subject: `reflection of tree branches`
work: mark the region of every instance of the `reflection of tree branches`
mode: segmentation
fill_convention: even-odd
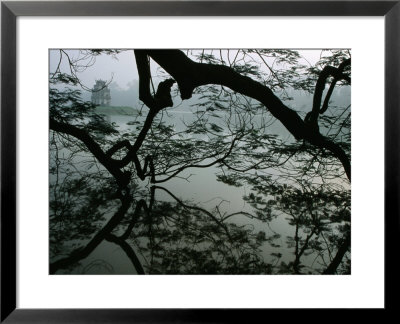
[[[246,199],[257,211],[257,213],[271,213],[271,207],[281,211],[286,215],[290,216],[289,223],[295,227],[294,240],[289,236],[288,245],[294,247],[295,260],[290,264],[295,273],[300,273],[301,257],[307,253],[316,254],[325,264],[325,254],[322,250],[319,237],[326,243],[328,256],[330,256],[332,250],[337,250],[336,255],[326,267],[320,271],[326,273],[332,273],[336,270],[344,256],[348,252],[350,241],[345,238],[349,236],[348,232],[349,226],[341,224],[348,224],[350,211],[349,197],[348,193],[330,187],[322,183],[319,188],[305,182],[298,181],[298,186],[282,185],[268,178],[263,178],[262,182],[249,179],[253,185],[253,189],[258,195],[251,193]],[[330,233],[331,237],[329,242],[322,233]],[[339,233],[343,236],[342,240],[338,239]],[[288,267],[284,272],[291,270]],[[332,232],[337,230],[337,235]],[[262,199],[263,196],[270,199]]]
[[[173,194],[167,189],[163,187],[158,186],[154,186],[155,189],[159,189],[164,191],[166,192],[173,198],[182,206],[189,209],[200,211],[204,213],[210,217],[214,222],[224,230],[230,240],[232,240],[232,239],[228,230],[226,226],[223,222],[219,220],[212,214],[206,210],[202,208],[194,206],[190,206],[184,203]]]
[[[147,268],[149,273],[193,273],[210,273],[239,273],[266,272],[270,271],[267,264],[262,263],[256,247],[263,242],[262,238],[252,243],[251,238],[256,239],[250,232],[232,224],[224,224],[213,214],[204,209],[184,202],[175,196],[170,196],[176,201],[176,205],[166,202],[154,202],[156,207],[152,207],[151,216],[148,214],[132,228],[134,232],[130,238],[144,242],[148,242],[147,249],[143,246],[138,248],[141,254],[147,250],[150,258]],[[165,188],[154,186],[152,188],[165,190]],[[146,230],[151,225],[152,231]]]
[[[293,268],[295,273],[297,274],[301,273],[299,268],[300,264],[300,260],[302,256],[308,247],[309,240],[310,240],[313,235],[314,235],[316,230],[315,227],[312,229],[311,233],[307,235],[302,247],[301,248],[299,252],[299,242],[300,240],[298,232],[299,225],[300,224],[296,223],[296,227],[295,240],[296,244],[295,251],[295,259],[293,262]]]
[[[93,268],[98,267],[102,268],[107,270],[108,273],[113,273],[114,271],[113,266],[103,260],[94,260],[82,269],[82,273],[85,274],[90,272]]]
[[[132,201],[132,199],[129,192],[124,195],[120,196],[121,205],[117,211],[100,231],[98,231],[95,235],[85,247],[74,250],[68,257],[60,259],[51,263],[50,266],[50,273],[53,274],[59,269],[66,268],[88,256],[109,234],[119,223],[122,220],[130,206]]]
[[[129,177],[126,172],[122,172],[116,164],[112,156],[114,154],[122,148],[126,148],[129,150],[128,155],[132,152],[132,147],[128,141],[124,141],[118,142],[105,153],[97,142],[91,137],[89,133],[73,125],[64,123],[51,119],[50,124],[51,129],[62,134],[66,134],[71,135],[80,140],[86,147],[96,158],[114,177],[121,188],[124,188],[129,180]],[[115,243],[119,244],[132,260],[138,272],[143,272],[137,264],[137,258],[133,257],[134,253],[128,247],[122,238],[115,237],[105,233],[113,229],[108,223],[85,247],[73,251],[69,257],[56,261],[51,264],[51,272],[53,273],[60,268],[67,267],[85,257],[105,238]],[[146,172],[146,164],[145,162],[144,170],[139,167],[137,156],[134,156],[138,175],[144,178],[144,172]],[[112,219],[118,218],[127,212],[118,212]],[[152,238],[151,229],[151,222],[149,222],[149,237]],[[133,221],[128,228],[127,232],[132,230]],[[153,163],[149,157],[146,162]],[[234,140],[231,147],[233,147],[236,140]],[[136,143],[139,143],[137,137]],[[151,172],[154,176],[154,171]]]
[[[137,258],[133,250],[125,241],[130,234],[140,211],[143,209],[147,211],[147,206],[144,200],[140,200],[136,205],[135,211],[132,216],[132,219],[124,234],[120,237],[112,234],[111,233],[121,222],[125,216],[130,206],[129,201],[132,201],[132,197],[129,189],[125,189],[120,187],[117,193],[114,197],[118,197],[122,202],[122,205],[103,228],[97,232],[91,240],[83,247],[76,249],[70,253],[68,257],[57,260],[50,265],[50,271],[53,273],[60,269],[69,267],[88,256],[104,239],[119,245],[131,260],[138,274],[139,273],[144,273],[143,268]],[[57,216],[57,206],[61,207],[67,204],[66,208],[72,209],[73,204],[83,204],[82,210],[89,210],[85,207],[85,204],[92,204],[91,200],[76,201],[71,204],[64,202],[57,203],[59,197],[55,196],[51,206]],[[77,187],[79,187],[79,182],[92,178],[97,174],[87,174],[79,176]],[[69,191],[68,187],[62,187],[55,188],[58,194],[62,194]],[[68,177],[68,173],[64,173],[64,182],[69,181]],[[55,148],[56,156],[58,156],[58,149],[55,143]],[[90,219],[94,215],[84,215]],[[58,230],[52,227],[51,227],[52,232]],[[58,178],[58,167],[55,171]],[[68,210],[68,213],[73,213],[73,210]],[[61,221],[63,220],[59,217],[57,218]],[[72,160],[67,162],[71,164]],[[154,199],[154,193],[151,198]],[[52,219],[52,225],[55,222]],[[71,156],[75,155],[73,152]],[[101,206],[95,206],[99,208]]]
[[[343,242],[340,246],[335,256],[332,261],[324,271],[324,274],[334,274],[337,270],[342,261],[342,260],[344,256],[348,251],[350,246],[351,241],[350,236],[351,235],[347,234]]]
[[[109,234],[105,236],[106,240],[114,243],[121,247],[121,248],[126,254],[131,261],[135,268],[138,274],[145,274],[145,272],[140,261],[133,250],[131,246],[123,239],[112,234]]]
[[[200,64],[183,59],[167,62],[155,51],[140,50],[135,52],[140,79],[139,84],[140,99],[150,108],[146,118],[134,120],[140,133],[126,134],[122,137],[111,128],[102,134],[106,126],[96,117],[91,117],[97,124],[85,127],[85,110],[76,99],[76,94],[70,93],[71,109],[64,109],[66,102],[61,100],[60,111],[51,110],[50,126],[64,142],[70,141],[76,148],[69,147],[73,155],[78,156],[78,150],[92,153],[94,158],[86,158],[85,163],[103,175],[108,171],[119,187],[112,199],[132,192],[130,185],[134,168],[139,179],[144,180],[149,177],[152,184],[174,179],[187,168],[218,166],[222,173],[218,180],[234,186],[249,184],[264,197],[253,195],[245,199],[255,207],[256,213],[239,212],[224,214],[218,206],[211,212],[181,201],[164,188],[152,186],[149,207],[144,199],[138,200],[134,212],[126,210],[119,223],[102,238],[121,246],[139,273],[145,273],[130,243],[137,242],[138,252],[144,259],[150,253],[149,272],[165,271],[179,274],[183,269],[200,271],[201,262],[205,263],[204,271],[248,273],[245,265],[264,273],[272,271],[271,265],[260,263],[256,250],[264,240],[273,245],[274,238],[267,238],[261,234],[256,237],[251,227],[225,223],[229,218],[239,215],[267,222],[268,226],[279,209],[292,216],[296,228],[295,239],[295,260],[291,264],[292,270],[299,274],[303,259],[309,252],[317,254],[323,262],[327,252],[331,261],[325,270],[334,273],[347,253],[346,242],[347,229],[343,226],[333,233],[334,224],[350,222],[345,214],[337,216],[333,207],[326,209],[320,201],[325,199],[339,210],[338,204],[328,194],[336,195],[332,185],[344,170],[350,179],[349,136],[350,113],[335,111],[335,116],[320,116],[321,130],[328,129],[326,137],[306,129],[299,116],[268,91],[266,84],[272,89],[282,87],[284,82],[295,85],[288,74],[296,77],[297,70],[273,72],[282,57],[283,64],[295,65],[298,59],[295,52],[287,51],[269,51],[257,52],[271,71],[267,80],[265,73],[257,68],[258,63],[250,54],[252,50],[238,50],[233,60],[227,57],[231,70],[225,70],[223,52],[219,51],[216,58],[204,51],[199,58]],[[196,120],[186,125],[186,131],[178,131],[163,121],[166,107],[172,106],[171,88],[176,79],[183,99],[190,97],[197,86],[196,95],[202,98],[195,109]],[[295,137],[307,139],[303,142],[292,142],[278,139],[269,133],[267,128],[277,120],[273,116],[277,117]],[[171,74],[160,83],[155,92],[149,62],[154,59]],[[154,202],[154,189],[164,189],[177,204]],[[271,193],[262,189],[267,186],[273,189],[272,196],[280,197],[287,202],[271,204]],[[325,98],[320,114],[325,113],[332,90]],[[331,234],[323,238],[326,249],[317,236],[324,231]],[[311,196],[316,202],[315,206],[303,204]],[[298,86],[305,89],[309,87],[305,80],[299,80]],[[323,212],[330,214],[330,222],[319,223],[320,219],[327,219]],[[75,170],[83,179],[88,177],[74,165]],[[281,181],[286,181],[290,189],[279,187]],[[320,209],[320,216],[313,216],[313,209]],[[62,80],[60,61],[56,70]],[[309,181],[314,186],[309,188],[301,181]],[[60,191],[58,179],[54,190]],[[329,194],[319,190],[324,186]],[[166,51],[167,56],[178,52]],[[260,100],[263,105],[246,96]],[[270,54],[272,65],[267,60]],[[74,250],[71,257],[80,251]],[[217,71],[222,72],[219,80]]]

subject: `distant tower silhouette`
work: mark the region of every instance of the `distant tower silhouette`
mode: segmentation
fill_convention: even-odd
[[[92,90],[92,93],[91,100],[93,104],[104,106],[110,106],[111,100],[110,90],[109,89],[105,81],[101,80],[96,80],[96,84],[94,86]]]

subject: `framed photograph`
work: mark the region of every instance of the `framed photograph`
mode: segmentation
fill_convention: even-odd
[[[140,1],[115,2],[4,1],[1,7],[1,144],[1,322],[111,322],[233,322],[249,316],[263,316],[270,309],[394,309],[391,294],[398,281],[392,262],[398,234],[398,183],[399,25],[400,5],[398,1]]]

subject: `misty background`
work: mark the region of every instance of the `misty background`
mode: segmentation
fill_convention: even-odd
[[[134,127],[131,123],[139,118],[137,114],[143,113],[143,119],[149,109],[140,102],[138,90],[139,86],[138,75],[133,50],[124,50],[118,54],[97,56],[88,68],[83,69],[78,75],[82,86],[77,86],[84,101],[90,101],[92,93],[88,90],[92,88],[97,80],[103,80],[107,82],[111,95],[111,107],[128,107],[132,109],[132,114],[119,114],[117,108],[114,113],[110,109],[106,114],[109,121],[116,123],[120,131],[128,131]],[[251,189],[247,186],[237,187],[229,186],[216,180],[217,167],[203,169],[188,169],[183,172],[180,178],[174,178],[162,185],[182,199],[192,201],[203,208],[210,210],[218,205],[228,213],[240,211],[251,212],[251,207],[243,200],[243,196],[248,195]],[[82,266],[86,272],[95,274],[107,273],[130,274],[134,270],[130,261],[121,249],[113,244],[103,241],[90,256],[81,262]],[[195,94],[191,99],[182,101],[178,93],[177,84],[172,87],[174,106],[166,109],[163,118],[169,124],[173,125],[176,132],[184,129],[186,124],[191,122],[195,119],[196,105],[200,98]],[[282,236],[280,243],[284,247],[286,236],[293,235],[293,227],[288,225],[286,218],[277,218],[267,225],[257,220],[251,220],[238,216],[230,220],[240,225],[249,224],[255,228],[270,233],[274,231],[279,232]],[[299,112],[307,112],[311,110],[313,97],[310,93],[288,89],[288,93],[294,100],[284,102],[288,106]],[[51,73],[58,68],[67,71],[69,67],[65,60],[60,60],[60,50],[49,50],[49,69]],[[350,104],[350,87],[340,87],[335,90],[330,100],[336,104],[344,106]],[[312,66],[321,58],[321,50],[299,50],[300,54],[304,57],[302,64]],[[288,139],[292,137],[284,127],[278,121],[270,125],[270,130]],[[151,69],[155,89],[160,81],[164,79],[164,74],[153,62]],[[263,248],[263,252],[267,260],[272,252],[283,252],[281,248],[273,248],[266,244]],[[174,201],[169,195],[161,191],[157,191],[156,200]],[[281,260],[289,261],[293,256],[292,251],[287,250]],[[79,58],[78,50],[65,50],[73,58]],[[65,273],[81,273],[79,268]],[[108,268],[106,264],[112,264],[114,268]],[[190,181],[183,180],[187,176]]]

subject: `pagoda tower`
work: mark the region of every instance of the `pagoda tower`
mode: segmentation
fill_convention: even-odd
[[[93,104],[103,106],[110,106],[111,100],[110,90],[109,89],[105,81],[101,80],[96,80],[96,84],[94,86],[92,90],[92,93],[91,100]]]

